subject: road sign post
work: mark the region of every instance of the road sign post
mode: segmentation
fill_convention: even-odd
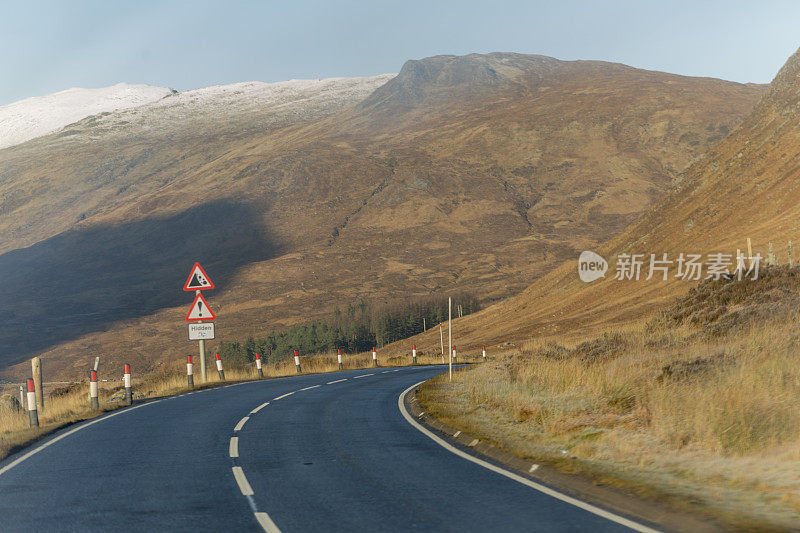
[[[205,340],[200,338],[199,343],[199,354],[200,360],[201,378],[201,382],[205,384],[207,377],[206,369],[205,346]]]
[[[195,298],[185,320],[189,322],[189,340],[199,340],[199,350],[201,377],[202,382],[205,383],[207,379],[205,351],[205,339],[214,339],[214,323],[203,322],[217,319],[215,315],[202,295],[202,290],[213,289],[215,286],[199,263],[195,263],[192,268],[182,290],[189,292],[195,291]]]

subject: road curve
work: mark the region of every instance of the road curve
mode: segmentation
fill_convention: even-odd
[[[17,531],[199,531],[568,531],[628,531],[623,525],[541,492],[448,451],[408,422],[398,407],[398,397],[412,385],[442,372],[437,366],[353,371],[251,382],[188,394],[137,406],[61,432],[28,451],[0,462],[0,530]]]

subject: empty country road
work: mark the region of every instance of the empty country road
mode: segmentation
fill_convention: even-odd
[[[187,394],[140,405],[65,430],[0,463],[0,530],[7,531],[199,531],[570,531],[629,531],[625,521],[604,517],[541,492],[462,457],[443,447],[410,423],[399,408],[398,397],[410,387],[443,371],[437,366],[361,370],[249,382]]]

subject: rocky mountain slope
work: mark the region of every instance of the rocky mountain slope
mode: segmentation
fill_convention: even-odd
[[[0,273],[10,281],[0,289],[6,301],[18,302],[0,329],[8,375],[25,373],[24,359],[40,352],[54,373],[80,375],[87,359],[99,354],[116,363],[125,359],[144,371],[195,350],[186,339],[184,317],[190,298],[179,290],[191,262],[201,261],[218,286],[208,300],[218,315],[218,339],[239,338],[313,318],[362,297],[377,300],[467,289],[489,301],[515,294],[560,262],[615,235],[664,194],[686,165],[735,128],[763,93],[763,87],[633,69],[623,65],[508,54],[435,57],[407,63],[396,77],[332,82],[332,87],[307,98],[289,94],[255,104],[246,89],[227,91],[211,113],[204,98],[180,94],[131,110],[88,118],[52,135],[0,151],[0,235],[4,244]]]
[[[677,262],[672,264],[668,280],[663,281],[659,272],[652,280],[645,280],[651,253],[676,261],[681,253],[700,254],[707,266],[709,254],[722,253],[731,255],[732,264],[726,268],[734,271],[736,250],[746,251],[746,239],[751,237],[754,253],[768,259],[771,242],[778,262],[786,265],[789,260],[789,242],[794,241],[793,262],[797,265],[800,236],[800,194],[797,189],[800,176],[800,54],[799,50],[787,62],[777,75],[762,98],[742,124],[689,168],[666,197],[614,239],[597,250],[610,264],[606,277],[587,285],[577,278],[577,256],[532,285],[518,296],[459,321],[459,336],[465,344],[498,343],[558,335],[588,335],[597,330],[634,321],[665,305],[676,295],[683,294],[696,283],[678,278]],[[647,257],[640,281],[615,279],[617,256],[621,254],[644,253]],[[433,346],[438,338],[426,340]]]

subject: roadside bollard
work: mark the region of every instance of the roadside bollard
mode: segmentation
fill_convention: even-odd
[[[29,416],[29,423],[30,427],[39,427],[38,414],[36,404],[36,400],[34,380],[30,378],[27,381],[27,400]]]
[[[123,376],[125,391],[125,400],[127,405],[132,405],[132,399],[131,376],[130,364],[124,364],[124,376]]]
[[[97,372],[94,370],[90,370],[90,394],[91,408],[96,410],[99,409],[99,400],[98,395],[99,391],[98,389]]]
[[[338,358],[338,369],[341,370],[342,370],[343,367],[342,362],[342,356],[341,349],[338,349],[337,360]]]
[[[221,357],[219,353],[217,353],[216,356],[216,364],[218,372],[219,378],[221,381],[225,381],[225,377],[223,368],[222,363]]]
[[[376,349],[374,346],[372,352],[373,366],[375,367],[379,366],[378,365]]]
[[[255,353],[256,361],[256,365],[258,376],[259,378],[263,378],[263,374],[261,357],[259,353]]]
[[[193,366],[192,357],[190,354],[188,357],[187,368],[188,388],[192,389],[194,388],[193,371]]]
[[[486,350],[485,345],[482,350],[482,354],[483,362],[487,361],[486,360]]]
[[[417,359],[416,346],[414,343],[412,346],[412,352],[413,364],[415,364],[417,363]]]
[[[297,350],[294,350],[294,358],[296,366],[297,373],[301,373],[301,368],[299,356]]]
[[[452,350],[452,357],[453,363],[455,363],[457,359],[456,345],[453,345]]]

